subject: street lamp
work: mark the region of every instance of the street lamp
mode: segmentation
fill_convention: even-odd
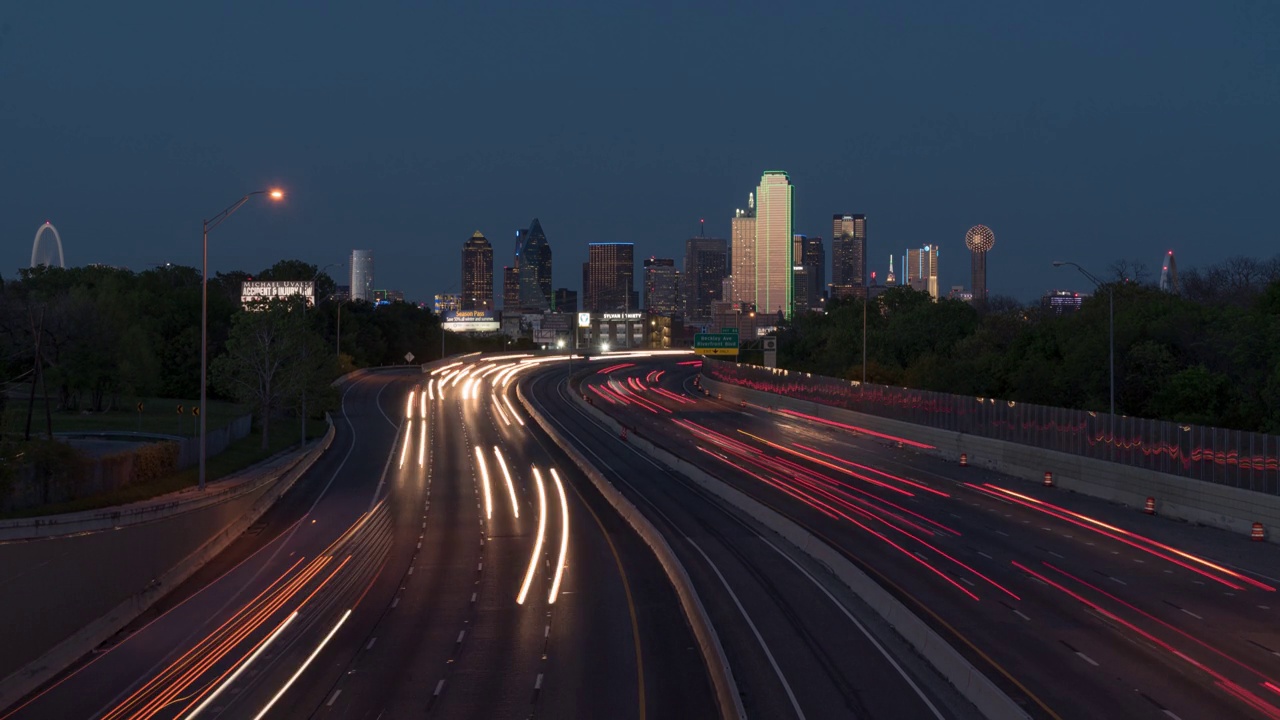
[[[1109,365],[1110,387],[1110,414],[1114,424],[1115,408],[1114,330],[1114,297],[1112,284],[1105,284],[1095,276],[1076,263],[1065,261],[1053,261],[1053,267],[1059,267],[1066,265],[1074,267],[1095,285],[1097,289],[1107,289],[1109,301]]]
[[[284,191],[277,188],[249,192],[214,217],[202,221],[202,300],[201,323],[201,365],[199,409],[200,413],[199,428],[199,456],[198,489],[204,491],[206,484],[207,418],[207,310],[207,264],[208,234],[233,214],[252,197],[258,195],[267,195],[272,201],[281,201],[284,197]]]

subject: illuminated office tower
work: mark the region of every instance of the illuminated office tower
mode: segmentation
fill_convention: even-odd
[[[756,223],[754,193],[749,194],[747,210],[737,209],[731,225],[731,266],[730,270],[731,282],[731,293],[728,299],[737,304],[745,303],[755,305],[756,241]]]
[[[372,250],[352,250],[350,273],[350,291],[352,300],[363,300],[367,302],[373,302],[374,269],[374,255]]]
[[[510,266],[503,267],[503,310],[505,313],[518,314],[520,310],[520,296],[519,277],[517,268]]]
[[[822,293],[825,286],[825,253],[821,237],[808,237],[802,234],[795,234],[793,238],[793,295],[794,309],[796,313],[822,309]]]
[[[862,214],[834,214],[833,219],[832,252],[833,263],[832,274],[832,284],[839,286],[861,287],[866,284],[867,264],[866,216]]]
[[[906,258],[906,284],[912,288],[921,291],[928,292],[935,301],[939,298],[938,273],[938,247],[931,245],[926,245],[922,248],[917,250],[908,250]]]
[[[674,259],[651,257],[643,260],[644,276],[643,282],[645,307],[648,314],[669,317],[680,316],[680,274],[675,265]]]
[[[634,291],[634,243],[590,243],[588,247],[589,255],[588,263],[584,263],[582,309],[594,313],[636,311],[638,303]]]
[[[793,277],[793,189],[786,171],[766,171],[762,176],[756,195],[756,211],[755,304],[758,312],[772,316],[789,314],[792,309]]]
[[[481,232],[477,231],[464,244],[462,252],[462,272],[461,309],[487,311],[493,309],[494,274],[493,267],[493,247]]]

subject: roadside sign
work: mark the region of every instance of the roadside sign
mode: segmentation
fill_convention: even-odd
[[[735,327],[725,327],[720,330],[720,334],[739,334],[739,329]]]
[[[414,356],[412,352],[407,352],[404,356],[406,363],[412,363]]]
[[[200,414],[200,408],[197,406],[193,406],[192,411],[193,416],[199,416]]]
[[[181,415],[184,411],[184,408],[182,404],[178,404],[177,407],[177,414]]]
[[[767,350],[777,350],[777,338],[772,336],[768,337],[762,338],[762,349]]]
[[[694,350],[697,355],[727,355],[734,356],[738,354],[739,348],[739,337],[736,333],[696,333],[694,341]]]
[[[143,412],[144,408],[144,403],[140,401],[139,401],[136,406],[137,410],[139,413]]]

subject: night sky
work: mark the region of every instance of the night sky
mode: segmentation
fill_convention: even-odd
[[[284,257],[324,264],[346,260],[353,246],[376,250],[376,284],[421,300],[459,283],[461,244],[478,228],[494,243],[498,269],[510,262],[515,230],[539,216],[553,250],[555,285],[578,289],[587,241],[633,241],[637,256],[682,256],[683,242],[706,217],[708,234],[727,237],[730,218],[766,169],[787,170],[796,186],[796,231],[829,238],[832,212],[867,213],[871,266],[882,277],[890,254],[927,243],[941,244],[941,285],[969,284],[965,229],[984,222],[997,234],[989,265],[991,291],[1030,300],[1052,287],[1081,288],[1082,277],[1049,266],[1054,259],[1074,260],[1100,274],[1118,257],[1142,259],[1158,274],[1161,254],[1172,247],[1183,269],[1238,254],[1268,257],[1280,251],[1280,2],[1230,2],[821,2],[336,3],[6,0],[0,4],[0,273],[9,278],[29,263],[32,237],[47,218],[62,232],[68,265],[102,262],[140,270],[161,262],[199,265],[200,222],[250,190],[278,183],[291,193],[285,206],[249,205],[211,236],[211,269],[257,271]]]

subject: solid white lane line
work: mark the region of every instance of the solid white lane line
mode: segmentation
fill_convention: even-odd
[[[562,532],[559,553],[553,581],[548,600],[548,604],[554,604],[558,594],[566,561],[570,523],[565,490],[556,470],[552,468],[550,472],[556,486],[562,511]]]
[[[293,675],[268,703],[261,710],[255,717],[255,720],[260,720],[268,713],[271,708],[285,693],[315,659],[352,613],[352,609],[347,609],[340,619]]]
[[[334,703],[342,692],[341,688],[334,690],[329,699],[326,703],[326,707],[332,707]]]
[[[802,720],[806,717],[799,705],[797,698],[767,644],[736,594],[718,567],[696,542],[687,536],[683,539],[690,544],[704,559],[719,579],[751,630],[783,687],[796,715]]]
[[[526,597],[536,571],[537,562],[541,552],[545,534],[546,518],[546,500],[544,487],[540,472],[535,465],[533,471],[539,498],[539,522],[535,545],[524,581],[517,597],[517,603],[522,605]]]

